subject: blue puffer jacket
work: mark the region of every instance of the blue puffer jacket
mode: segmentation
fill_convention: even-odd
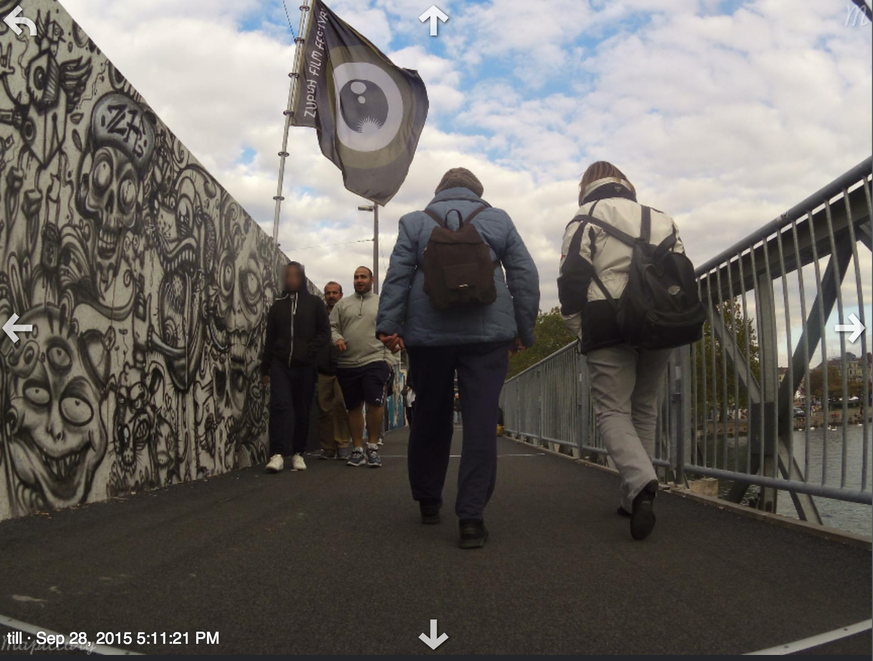
[[[425,249],[432,231],[438,224],[421,210],[403,216],[399,223],[399,234],[382,288],[377,323],[377,333],[399,334],[408,346],[435,346],[515,340],[518,336],[528,348],[534,341],[534,328],[538,312],[540,295],[538,273],[535,264],[508,214],[501,209],[487,208],[471,221],[490,248],[493,261],[501,260],[503,268],[494,268],[498,299],[489,306],[466,310],[436,311],[423,290],[424,274],[422,269]],[[457,209],[465,219],[482,204],[482,199],[466,188],[452,188],[439,192],[427,207],[444,219],[451,209]],[[458,215],[451,212],[448,222],[451,229],[457,229]]]

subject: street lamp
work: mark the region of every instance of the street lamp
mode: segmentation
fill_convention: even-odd
[[[372,212],[374,216],[373,261],[373,278],[374,276],[373,292],[378,295],[379,271],[378,261],[379,249],[379,205],[370,205],[366,206],[359,206],[358,211]]]

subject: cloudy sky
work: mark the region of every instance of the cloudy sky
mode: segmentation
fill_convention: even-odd
[[[641,200],[676,217],[691,258],[699,264],[834,179],[871,154],[871,26],[846,25],[848,0],[445,0],[438,5],[451,16],[435,39],[417,17],[431,4],[429,0],[334,0],[329,6],[403,67],[419,70],[430,95],[430,114],[406,184],[382,213],[381,245],[383,273],[396,235],[398,217],[428,202],[443,170],[464,165],[477,173],[485,186],[485,198],[510,212],[541,270],[544,309],[557,303],[555,282],[562,230],[576,209],[577,183],[588,162],[607,158],[623,169],[638,189]],[[271,229],[283,120],[294,48],[283,0],[63,0],[63,4],[178,136],[269,233]],[[341,173],[320,154],[313,129],[292,128],[279,239],[289,256],[304,262],[317,285],[334,278],[349,286],[354,266],[371,263],[372,243],[352,243],[372,237],[371,215],[356,210],[363,201],[343,188]],[[299,15],[297,0],[286,0],[295,31]]]

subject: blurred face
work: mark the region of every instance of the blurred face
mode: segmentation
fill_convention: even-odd
[[[324,293],[325,300],[328,308],[332,309],[343,296],[343,294],[339,285],[332,284],[325,286]]]
[[[370,292],[372,290],[373,278],[369,270],[365,267],[360,267],[355,271],[354,278],[354,287],[356,292],[362,294]]]
[[[286,269],[285,288],[290,291],[299,291],[302,281],[301,273],[299,268],[293,266]]]

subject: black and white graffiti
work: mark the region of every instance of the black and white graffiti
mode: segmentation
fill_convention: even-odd
[[[34,328],[15,344],[3,336],[0,356],[0,519],[197,479],[266,460],[265,395],[256,376],[267,306],[277,292],[279,268],[286,260],[272,241],[174,136],[59,4],[51,0],[28,1],[27,14],[37,25],[38,36],[17,35],[0,22],[0,321],[15,313]],[[0,15],[18,3],[0,0]]]

